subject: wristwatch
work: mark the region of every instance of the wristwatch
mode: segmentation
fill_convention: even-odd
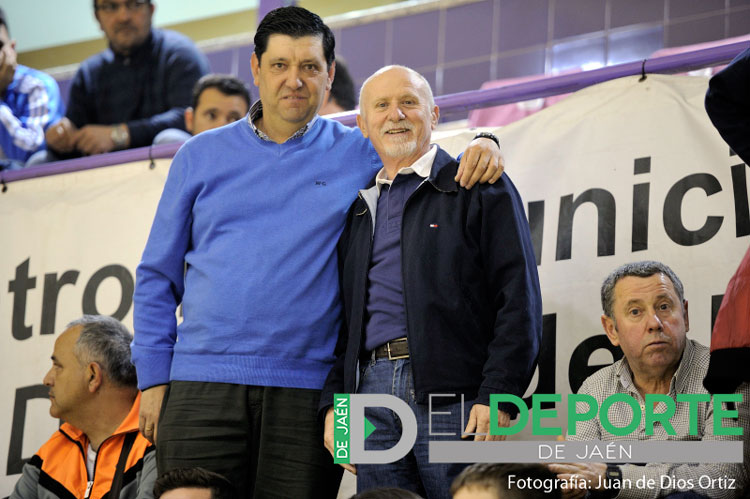
[[[495,142],[499,149],[500,146],[498,137],[493,134],[489,132],[480,132],[475,135],[474,139],[482,138],[486,138],[491,140]]]
[[[606,484],[622,484],[622,472],[620,466],[613,464],[607,464],[607,467],[605,471]],[[595,499],[610,499],[615,497],[619,494],[620,490],[619,486],[615,487],[611,487],[590,492],[590,495]]]
[[[607,480],[611,482],[611,481],[615,480],[622,481],[622,471],[619,465],[613,464],[608,464],[605,472],[605,476]]]
[[[126,147],[128,143],[129,137],[129,133],[126,124],[120,124],[113,127],[111,133],[111,138],[114,144],[114,149],[122,149]]]

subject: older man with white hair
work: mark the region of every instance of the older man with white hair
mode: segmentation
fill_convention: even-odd
[[[384,165],[369,188],[362,190],[349,212],[345,229],[339,244],[339,260],[346,325],[337,346],[337,361],[327,379],[321,399],[321,410],[326,410],[325,445],[333,450],[333,394],[340,392],[394,395],[407,402],[417,417],[418,437],[412,451],[396,463],[356,466],[358,491],[384,486],[406,488],[429,498],[450,497],[449,484],[465,465],[430,463],[427,457],[430,439],[457,439],[464,428],[480,441],[500,438],[489,434],[489,394],[498,392],[522,396],[535,370],[541,336],[541,299],[534,255],[521,198],[506,174],[495,183],[466,191],[454,179],[459,163],[437,146],[430,146],[431,133],[440,117],[427,81],[415,71],[401,66],[390,66],[377,71],[361,88],[358,126],[377,151]],[[377,428],[365,441],[366,451],[392,448],[400,438],[401,426],[389,409],[375,408],[366,410],[366,417]],[[499,425],[507,425],[514,408],[500,405]],[[430,418],[427,402],[444,415]]]

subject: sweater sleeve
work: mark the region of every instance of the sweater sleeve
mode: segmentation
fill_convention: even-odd
[[[321,394],[318,411],[319,422],[322,424],[328,408],[333,406],[334,402],[334,394],[344,392],[344,378],[345,360],[348,338],[348,329],[345,323],[342,323],[334,352],[335,362],[330,371],[325,381]]]
[[[481,213],[481,231],[480,244],[487,274],[488,291],[496,311],[493,337],[489,345],[489,355],[483,370],[483,380],[477,398],[486,404],[491,393],[509,393],[522,396],[534,373],[540,348],[542,331],[542,302],[535,258],[528,225],[520,196],[506,174],[494,184],[479,185],[479,195],[473,199],[479,200]],[[501,404],[500,408],[514,416],[519,410],[512,404]]]
[[[134,338],[132,346],[132,359],[137,371],[138,383],[141,390],[169,382],[173,348],[177,338],[175,309],[181,303],[184,289],[185,256],[191,240],[192,208],[196,194],[189,181],[189,148],[183,147],[173,159],[142,258],[136,270],[136,285],[134,295]]]
[[[343,306],[341,314],[342,317],[341,326],[335,347],[334,352],[335,361],[325,381],[320,398],[319,409],[319,419],[322,424],[328,408],[332,406],[334,395],[344,391],[345,360],[349,335],[349,328],[345,310]],[[346,225],[337,245],[339,283],[339,287],[341,291],[342,303],[344,300],[344,289],[342,279],[347,246],[351,231],[352,213],[355,202],[350,209],[347,215]]]

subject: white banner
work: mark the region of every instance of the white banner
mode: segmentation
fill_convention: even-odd
[[[6,192],[0,194],[0,232],[2,236],[0,274],[0,416],[0,497],[8,496],[19,475],[23,460],[31,457],[56,429],[58,423],[49,416],[49,402],[42,379],[51,366],[51,356],[55,339],[67,323],[88,312],[117,316],[132,330],[132,296],[136,267],[145,243],[169,166],[170,160],[159,160],[153,170],[146,161],[10,183]]]
[[[643,83],[633,76],[584,89],[554,106],[498,131],[509,173],[526,202],[537,251],[544,303],[545,333],[541,366],[529,393],[571,393],[598,366],[613,362],[600,323],[599,287],[606,274],[616,266],[632,260],[657,259],[669,264],[683,280],[690,305],[690,337],[709,344],[711,321],[727,283],[750,242],[750,217],[748,213],[748,169],[725,145],[706,117],[702,102],[707,83],[703,78],[650,75]],[[49,367],[54,340],[66,323],[87,312],[114,315],[132,328],[132,292],[135,271],[170,162],[162,159],[153,170],[143,162],[11,183],[0,197],[0,227],[2,255],[0,266],[0,346],[0,497],[10,493],[22,465],[56,429],[57,422],[48,416],[49,402],[41,382]],[[447,150],[458,154],[475,132],[465,131],[438,139]]]

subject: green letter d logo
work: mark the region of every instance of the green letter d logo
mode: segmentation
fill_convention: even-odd
[[[412,449],[417,437],[417,426],[416,417],[406,402],[394,396],[385,394],[357,394],[349,395],[350,435],[350,464],[381,464],[394,462],[402,458]],[[398,442],[394,447],[384,450],[365,450],[364,441],[370,433],[377,430],[364,416],[365,407],[383,407],[391,410],[400,418],[402,425],[402,434]]]

